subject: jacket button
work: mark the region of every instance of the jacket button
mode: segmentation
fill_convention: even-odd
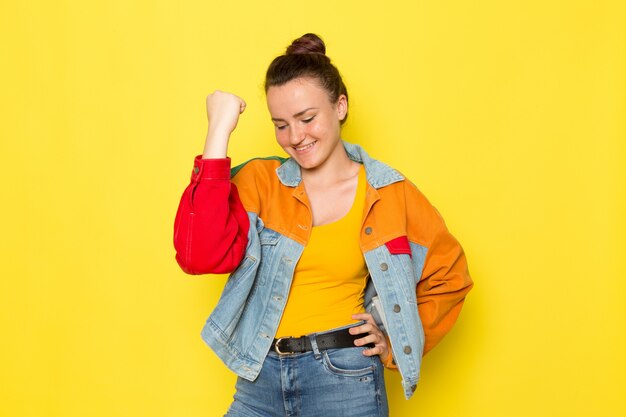
[[[401,311],[401,307],[397,304],[395,304],[393,308],[393,310],[395,313],[399,313]]]
[[[199,172],[199,167],[197,166],[195,166],[193,170],[194,174],[198,174]]]
[[[406,345],[408,346],[405,346],[403,350],[405,354],[411,354],[412,350],[410,346]]]
[[[380,265],[380,269],[383,271],[387,271],[388,269],[388,265],[385,263],[381,263]]]
[[[372,232],[372,228],[368,226],[369,227],[366,227],[364,231],[366,235],[370,235]]]

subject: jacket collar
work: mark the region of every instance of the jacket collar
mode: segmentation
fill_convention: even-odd
[[[353,161],[364,164],[367,180],[370,185],[376,189],[404,180],[404,176],[394,169],[383,163],[370,157],[360,145],[348,143],[342,140],[343,145],[349,158]],[[295,187],[301,182],[301,172],[300,167],[293,158],[289,158],[276,169],[277,174],[279,179],[284,186]]]

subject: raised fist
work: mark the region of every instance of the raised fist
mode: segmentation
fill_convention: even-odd
[[[236,126],[240,115],[245,109],[246,105],[245,101],[239,97],[233,94],[223,91],[217,90],[207,96],[206,101],[207,115],[209,123],[209,129],[223,134],[230,135]]]

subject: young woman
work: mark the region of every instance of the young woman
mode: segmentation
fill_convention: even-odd
[[[348,93],[339,73],[325,53],[325,45],[317,35],[307,34],[294,41],[268,68],[265,86],[268,107],[278,143],[289,157],[256,158],[232,169],[227,154],[228,140],[247,104],[231,93],[216,91],[207,97],[208,131],[203,155],[196,157],[190,184],[182,196],[175,222],[174,242],[180,267],[189,274],[231,273],[220,299],[201,332],[204,340],[239,378],[228,416],[388,416],[383,366],[399,370],[406,398],[410,398],[417,384],[422,355],[440,341],[455,322],[471,283],[464,254],[438,213],[412,183],[394,169],[372,158],[361,147],[341,140],[341,127],[348,114]]]

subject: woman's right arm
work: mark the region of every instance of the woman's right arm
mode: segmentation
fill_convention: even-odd
[[[209,127],[203,155],[195,158],[191,181],[181,197],[174,225],[174,244],[176,251],[176,260],[184,271],[189,274],[220,273],[232,272],[239,265],[245,253],[249,223],[248,217],[239,197],[236,186],[230,182],[230,159],[226,156],[229,138],[237,123],[239,115],[245,108],[245,102],[233,94],[217,91],[207,97],[207,114],[209,121]]]

